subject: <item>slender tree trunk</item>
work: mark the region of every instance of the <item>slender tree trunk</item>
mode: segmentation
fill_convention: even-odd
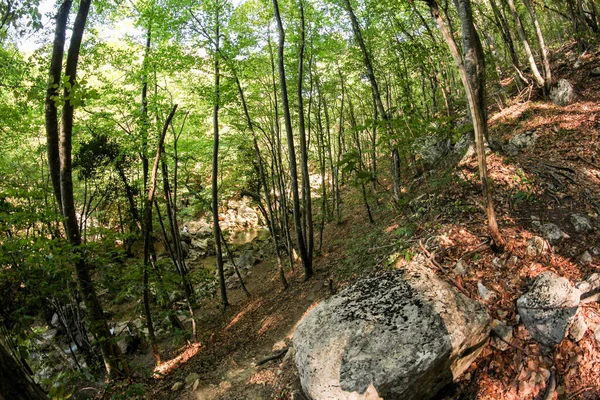
[[[219,122],[218,118],[220,98],[220,79],[219,50],[220,36],[219,31],[220,25],[219,16],[219,12],[217,9],[215,19],[215,34],[214,89],[213,126],[213,138],[214,142],[213,147],[212,172],[212,202],[213,226],[215,242],[221,301],[224,308],[228,307],[229,305],[225,280],[220,231],[219,218],[218,178],[219,136]]]
[[[538,87],[544,87],[546,83],[544,78],[540,73],[538,68],[526,35],[525,31],[523,27],[522,22],[514,4],[514,0],[504,0],[509,7],[516,27],[528,60],[531,69],[535,80]]]
[[[495,244],[499,249],[503,249],[505,243],[499,231],[496,219],[491,191],[489,186],[484,143],[487,127],[487,122],[484,109],[480,99],[485,98],[481,93],[485,88],[485,68],[481,44],[473,24],[470,0],[456,0],[456,7],[461,20],[463,30],[464,64],[457,46],[445,23],[440,14],[436,0],[426,0],[442,34],[448,45],[457,66],[466,94],[474,125],[476,150],[483,194],[486,204],[486,212],[491,236]]]
[[[58,183],[58,187],[54,187],[54,191],[57,202],[61,203],[65,232],[74,254],[74,265],[78,281],[88,312],[88,318],[91,333],[99,343],[107,372],[110,377],[115,377],[120,374],[119,362],[124,373],[129,374],[128,366],[123,358],[118,347],[110,340],[111,336],[102,307],[97,297],[87,262],[81,248],[81,237],[76,215],[73,192],[72,177],[72,139],[74,107],[70,100],[66,100],[63,107],[60,136],[56,136],[58,132],[57,121],[57,112],[55,106],[51,104],[56,93],[48,91],[46,102],[46,122],[48,142],[49,166],[53,184]],[[69,86],[65,86],[64,95],[67,99],[70,91],[76,83],[76,75],[80,49],[91,0],[85,0],[81,3],[75,20],[66,62],[65,73],[68,78]],[[60,83],[60,67],[62,63],[62,50],[54,48],[51,66],[51,75],[52,83]],[[57,18],[57,31],[66,29],[66,21],[68,14],[70,2],[65,2],[60,8]],[[55,46],[64,46],[64,32],[55,32]],[[57,164],[59,169],[59,182],[55,181]],[[51,83],[51,89],[56,89]],[[56,158],[58,154],[58,164]]]
[[[355,14],[351,5],[350,0],[344,0],[345,7],[350,17],[355,39],[360,47],[364,63],[370,83],[374,99],[382,118],[386,123],[388,133],[392,134],[393,130],[391,126],[389,113],[385,110],[378,85],[372,65],[371,58],[368,52],[362,36],[361,29]],[[400,157],[398,151],[394,143],[392,154],[392,174],[394,199],[397,203],[400,197]]]
[[[46,393],[38,386],[22,364],[15,358],[9,348],[8,339],[2,330],[0,330],[0,400],[48,400]]]
[[[56,16],[56,24],[52,55],[49,73],[49,77],[45,102],[45,121],[47,137],[47,152],[49,168],[49,173],[54,191],[54,195],[62,216],[62,202],[60,188],[60,166],[59,143],[59,129],[58,112],[55,101],[59,96],[59,91],[64,51],[65,40],[68,18],[72,3],[70,0],[65,0],[61,5]]]
[[[546,88],[549,88],[552,82],[551,70],[550,65],[548,54],[548,50],[546,46],[543,34],[533,6],[531,3],[531,0],[523,0],[523,4],[524,3],[529,13],[534,26],[539,46],[539,50],[541,55],[544,73],[545,81]]]
[[[285,126],[288,144],[288,150],[293,206],[293,212],[294,222],[297,239],[297,243],[305,274],[305,279],[309,279],[313,275],[312,260],[308,252],[305,238],[302,231],[302,218],[300,212],[300,202],[298,188],[298,178],[294,140],[291,121],[290,109],[288,100],[286,76],[285,77],[284,54],[285,34],[279,10],[278,0],[273,0],[274,11],[279,33],[278,58],[278,67],[280,78],[280,83]]]
[[[298,88],[297,88],[299,115],[299,135],[301,158],[302,186],[302,195],[304,207],[304,217],[306,224],[305,234],[307,250],[307,263],[311,271],[314,246],[314,240],[311,191],[310,182],[310,177],[308,167],[308,155],[305,124],[305,117],[303,101],[303,78],[305,42],[305,25],[303,0],[299,0],[300,19],[301,23],[300,32],[300,48],[298,66]]]

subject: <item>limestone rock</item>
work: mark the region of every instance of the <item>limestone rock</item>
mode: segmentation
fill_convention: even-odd
[[[295,359],[304,391],[311,399],[350,399],[363,400],[369,398],[404,399],[428,399],[442,387],[461,375],[483,348],[490,331],[490,319],[482,306],[477,302],[462,295],[427,268],[424,259],[419,257],[404,268],[360,280],[338,294],[319,304],[301,321],[294,334]]]
[[[580,298],[582,303],[596,302],[600,300],[600,273],[594,273],[584,281],[577,283],[576,287],[580,291],[581,295]]]
[[[591,70],[590,74],[592,77],[596,77],[600,76],[600,67],[596,67]]]
[[[537,256],[543,254],[549,250],[549,245],[547,241],[541,237],[535,236],[528,240],[527,254],[532,257]]]
[[[545,239],[552,245],[558,244],[563,238],[569,238],[569,236],[560,229],[556,224],[552,223],[548,223],[540,226],[540,230]]]
[[[536,143],[539,137],[538,133],[535,131],[528,131],[523,133],[518,134],[509,140],[509,145],[512,145],[519,149],[533,147]]]
[[[431,135],[429,136],[423,136],[416,139],[413,144],[413,148],[416,154],[420,156],[426,167],[432,167],[439,163],[442,159],[449,151],[450,146],[447,140],[441,140],[436,136]]]
[[[189,245],[190,244],[192,243],[192,237],[189,232],[180,232],[180,238],[182,242],[184,242]]]
[[[175,392],[180,390],[184,387],[184,383],[182,382],[177,382],[171,387],[171,391]]]
[[[566,335],[569,328],[575,317],[580,301],[580,291],[571,284],[566,278],[560,277],[549,271],[541,273],[536,279],[531,289],[517,300],[517,306],[518,312],[525,326],[533,338],[543,345],[551,347],[560,343]]]
[[[593,259],[589,252],[586,249],[578,258],[578,259],[581,264],[586,265],[590,264],[593,260]]]
[[[185,381],[185,385],[188,386],[192,386],[194,382],[200,378],[200,376],[196,373],[191,373],[186,377]]]
[[[199,386],[200,382],[199,379],[196,379],[193,384],[191,389],[192,391],[193,392],[197,390]]]
[[[556,104],[560,106],[565,106],[570,104],[575,101],[576,95],[573,86],[565,79],[560,79],[556,85],[551,89],[550,93],[550,97],[552,101]]]
[[[509,326],[505,323],[495,319],[492,323],[492,329],[493,333],[491,341],[491,345],[500,351],[504,351],[508,349],[509,345],[508,343],[511,343],[513,336],[513,328]]]
[[[579,312],[569,330],[569,336],[573,341],[578,342],[584,337],[586,331],[587,331],[588,327],[583,316]]]
[[[570,220],[576,232],[589,232],[593,230],[593,227],[590,221],[585,215],[579,214],[573,214],[570,216]]]
[[[245,250],[240,256],[237,261],[236,263],[239,269],[243,268],[252,267],[255,263],[256,260],[252,251],[250,250]]]
[[[477,284],[479,296],[486,302],[490,301],[494,295],[495,294],[491,291],[485,286],[480,282]]]
[[[185,258],[187,257],[190,251],[190,246],[187,242],[183,241],[180,242],[180,243],[183,256]]]

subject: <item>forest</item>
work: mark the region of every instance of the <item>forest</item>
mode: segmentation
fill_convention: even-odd
[[[600,399],[600,274],[600,0],[79,0],[0,0],[0,400],[39,399]]]

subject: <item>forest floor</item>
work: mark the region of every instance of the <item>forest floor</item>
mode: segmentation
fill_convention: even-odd
[[[135,379],[146,387],[146,397],[153,399],[290,399],[300,385],[292,357],[274,360],[257,367],[258,362],[291,343],[295,326],[311,308],[361,275],[400,266],[425,246],[443,271],[442,278],[452,281],[487,308],[492,318],[505,321],[514,328],[513,346],[502,352],[488,345],[464,375],[438,395],[438,399],[535,399],[544,392],[550,371],[556,370],[557,388],[554,399],[600,399],[600,349],[593,333],[596,324],[600,324],[600,309],[597,303],[588,304],[582,309],[590,327],[581,341],[564,340],[553,354],[545,355],[517,319],[516,299],[524,293],[541,271],[550,270],[575,282],[582,280],[600,268],[600,238],[598,234],[600,207],[600,159],[596,159],[600,145],[600,77],[591,77],[590,70],[600,65],[599,52],[589,52],[582,57],[582,66],[576,70],[572,67],[578,54],[566,48],[555,61],[555,79],[566,78],[573,84],[579,96],[575,103],[563,108],[539,97],[513,99],[513,103],[493,113],[490,119],[491,135],[503,142],[520,133],[534,131],[539,137],[536,144],[512,156],[493,153],[487,158],[500,229],[508,244],[505,252],[496,255],[485,243],[488,236],[475,158],[465,160],[451,168],[441,168],[404,183],[407,201],[400,212],[394,212],[386,201],[373,207],[376,224],[369,224],[362,202],[349,188],[344,197],[343,222],[326,224],[321,254],[315,257],[315,276],[304,282],[300,265],[288,273],[290,289],[283,291],[274,262],[267,260],[255,266],[246,283],[253,297],[247,298],[239,288],[229,292],[231,306],[224,311],[218,305],[218,298],[205,302],[199,311],[199,345],[176,350],[163,356],[166,361],[163,378]],[[527,254],[528,239],[539,234],[534,223],[537,218],[543,223],[554,222],[570,236],[544,254],[533,257]],[[587,214],[596,228],[592,234],[575,233],[569,218],[575,212]],[[194,391],[187,387],[175,392],[170,389],[177,382],[183,382],[190,373],[199,374],[199,385]],[[478,296],[478,281],[494,292],[493,298],[486,303]],[[578,258],[586,249],[593,256],[592,263],[581,263]],[[460,259],[466,271],[461,272],[454,268]]]

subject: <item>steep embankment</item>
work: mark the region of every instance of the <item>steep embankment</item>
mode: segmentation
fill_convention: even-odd
[[[250,399],[291,398],[299,385],[292,359],[281,357],[257,366],[258,362],[288,345],[295,325],[312,306],[361,274],[398,266],[417,252],[425,252],[443,277],[461,287],[469,296],[482,302],[493,318],[504,321],[515,329],[512,344],[504,352],[489,346],[466,373],[439,397],[449,399],[465,396],[480,399],[532,399],[544,390],[552,369],[557,372],[557,394],[567,393],[570,398],[592,399],[600,397],[600,382],[596,371],[600,361],[600,345],[594,335],[600,322],[600,310],[595,302],[581,308],[589,328],[580,341],[565,339],[552,355],[544,355],[519,320],[515,304],[540,272],[550,270],[577,283],[599,268],[600,160],[596,159],[600,145],[600,78],[591,72],[600,65],[597,52],[584,54],[576,70],[577,54],[564,48],[565,60],[555,60],[555,77],[571,80],[578,94],[576,102],[563,108],[545,100],[531,100],[527,91],[491,116],[491,134],[505,145],[504,151],[490,154],[488,160],[500,228],[509,245],[504,253],[495,255],[485,243],[487,235],[475,159],[468,159],[452,168],[405,182],[407,205],[401,212],[394,212],[385,202],[374,208],[375,225],[370,225],[360,199],[349,188],[345,194],[344,221],[340,224],[331,223],[325,229],[322,253],[315,260],[316,276],[304,283],[299,266],[290,274],[291,289],[282,291],[274,263],[268,260],[257,265],[247,280],[252,297],[248,298],[239,290],[231,291],[231,308],[222,313],[214,301],[203,305],[199,324],[201,346],[187,350],[186,361],[174,365],[163,379],[146,381],[150,398],[179,399]],[[540,225],[555,223],[569,237],[558,240],[552,248],[536,247],[533,237],[541,236]],[[595,228],[592,232],[578,232],[572,222],[574,213],[585,215]],[[184,382],[190,373],[198,373],[198,388],[172,391],[173,383]],[[481,300],[478,283],[485,285],[492,292],[489,301]]]

